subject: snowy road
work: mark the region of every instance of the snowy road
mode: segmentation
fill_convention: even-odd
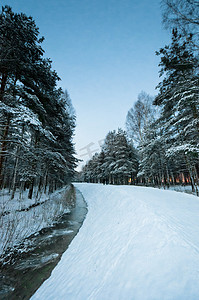
[[[166,191],[150,188],[127,186],[106,186],[94,184],[74,184],[82,193],[88,204],[88,214],[80,231],[67,250],[63,255],[61,260],[52,273],[51,277],[44,283],[31,299],[48,300],[152,300],[199,300],[199,197],[170,191]]]

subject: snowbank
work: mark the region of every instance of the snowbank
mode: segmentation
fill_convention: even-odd
[[[62,257],[60,262],[53,271],[51,276],[40,288],[31,299],[47,300],[128,300],[178,300],[199,300],[199,200],[196,196],[170,191],[164,191],[152,188],[125,186],[106,186],[94,184],[74,184],[82,193],[88,204],[88,213],[85,221],[78,234]]]
[[[65,187],[57,191],[50,195],[42,194],[39,200],[38,199],[35,203],[35,199],[28,199],[28,191],[24,192],[22,197],[20,197],[20,194],[16,191],[15,198],[11,200],[8,191],[4,190],[4,193],[0,193],[0,255],[4,254],[8,248],[9,250],[8,257],[11,252],[11,248],[21,243],[24,239],[33,234],[37,232],[43,228],[50,226],[62,215],[70,211],[69,206],[66,199],[66,196],[69,191],[69,185],[67,188]],[[25,247],[22,251],[26,251]],[[2,255],[2,259],[4,258]]]

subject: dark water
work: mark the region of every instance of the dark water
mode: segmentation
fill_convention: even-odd
[[[39,287],[42,283],[45,280],[49,277],[53,269],[56,265],[74,237],[78,232],[82,224],[87,212],[86,204],[80,192],[76,189],[76,207],[68,214],[64,215],[58,224],[53,227],[43,230],[38,234],[33,236],[26,241],[28,250],[28,253],[21,253],[18,251],[11,265],[7,265],[0,269],[0,300],[8,300],[29,299]]]

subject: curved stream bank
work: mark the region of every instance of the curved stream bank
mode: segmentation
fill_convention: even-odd
[[[64,215],[58,224],[53,227],[43,230],[38,234],[31,237],[27,240],[29,251],[26,253],[22,253],[17,255],[13,264],[4,266],[0,273],[0,300],[10,300],[29,299],[39,287],[50,275],[52,271],[60,259],[62,254],[65,252],[72,240],[78,232],[84,220],[87,213],[87,206],[81,193],[76,188],[76,206],[72,209],[70,213]]]

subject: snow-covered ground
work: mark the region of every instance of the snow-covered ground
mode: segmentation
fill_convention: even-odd
[[[190,194],[196,195],[196,192],[192,192],[192,188],[191,185],[171,185],[169,188],[165,187],[166,190],[171,190],[175,191],[182,192]],[[161,189],[164,189],[162,186]]]
[[[98,184],[85,184],[74,184],[82,193],[88,204],[88,214],[79,232],[48,279],[43,284],[31,299],[48,300],[146,300],[199,300],[199,198],[195,196],[177,192],[160,190],[152,188],[128,186],[105,186]]]
[[[0,255],[4,253],[8,248],[11,248],[19,244],[26,238],[32,234],[37,232],[43,228],[50,226],[54,223],[59,216],[70,211],[66,198],[67,192],[69,191],[69,187],[58,190],[49,196],[43,193],[39,199],[35,200],[34,196],[32,200],[28,199],[28,191],[24,192],[22,198],[18,192],[15,193],[15,198],[11,200],[10,195],[7,190],[3,190],[0,195]],[[37,206],[34,207],[35,203]]]

